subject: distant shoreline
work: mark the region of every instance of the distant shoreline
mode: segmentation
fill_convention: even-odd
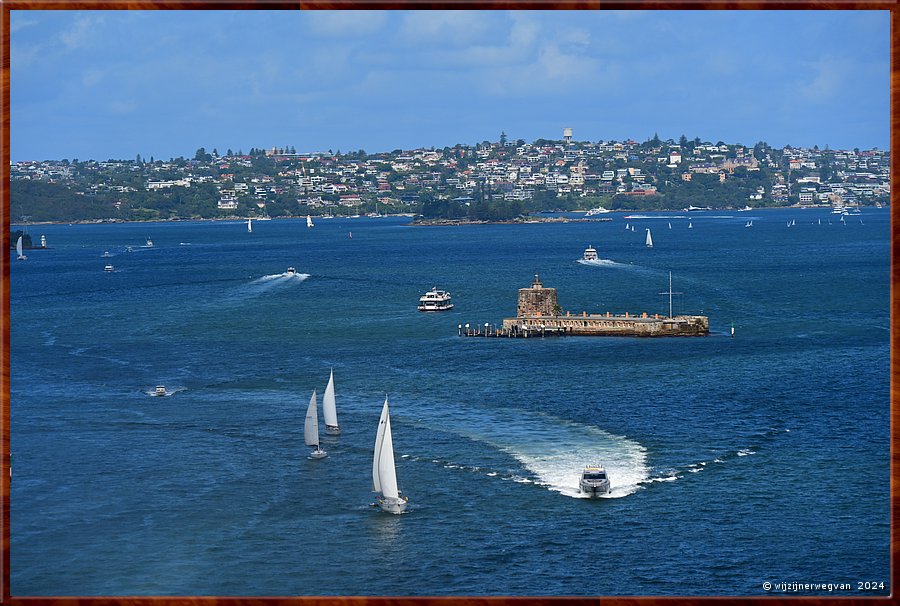
[[[412,219],[408,225],[415,226],[447,226],[470,225],[511,224],[558,223],[585,222],[608,222],[613,220],[610,214],[620,215],[624,213],[676,213],[686,212],[690,214],[701,212],[752,212],[785,209],[807,210],[812,209],[831,209],[832,205],[799,205],[756,207],[746,211],[734,208],[712,209],[708,211],[687,211],[683,209],[650,210],[632,209],[619,209],[607,212],[601,217],[575,217],[531,215],[507,220],[483,220],[435,218],[431,219],[418,219],[408,213],[382,215],[382,217],[368,217],[364,215],[357,217],[336,215],[327,219],[320,215],[310,215],[315,220],[349,219],[364,218],[397,218],[404,217]],[[68,221],[46,221],[10,222],[10,230],[14,226],[55,225],[91,225],[123,223],[218,222],[233,221],[241,222],[249,219],[266,221],[271,220],[305,220],[305,217],[272,217],[262,219],[258,217],[216,217],[210,218],[129,219],[83,219]],[[567,213],[586,213],[585,209],[572,211],[553,211]]]

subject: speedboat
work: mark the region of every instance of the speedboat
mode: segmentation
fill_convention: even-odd
[[[106,264],[104,268],[104,271],[107,272],[114,272],[114,268],[112,264]]]
[[[151,239],[148,237],[146,241],[146,247],[153,247],[154,245]]]
[[[165,386],[161,385],[157,385],[153,394],[155,396],[166,396],[167,394]]]
[[[451,296],[449,292],[437,289],[437,287],[433,287],[430,291],[426,292],[419,300],[418,311],[445,311],[453,308],[451,301]]]
[[[598,259],[597,251],[591,246],[590,246],[585,249],[583,256],[583,260],[588,261],[592,261]]]
[[[104,251],[104,252],[101,257],[108,258],[112,256],[109,251]]]
[[[288,267],[286,273],[286,274],[290,276],[296,274],[296,271],[294,267]]]
[[[586,466],[582,473],[579,483],[580,492],[593,498],[610,493],[610,483],[608,475],[603,466],[599,465],[590,465]]]

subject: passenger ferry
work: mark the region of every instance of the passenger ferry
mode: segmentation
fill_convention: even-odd
[[[444,311],[452,309],[451,296],[449,292],[437,289],[437,287],[433,287],[430,291],[426,292],[419,300],[418,311]]]
[[[602,465],[587,465],[581,475],[579,486],[580,492],[591,497],[600,497],[598,496],[609,494],[610,490],[610,483],[608,475]]]
[[[583,256],[583,260],[587,261],[591,261],[599,259],[598,258],[597,252],[593,247],[589,246],[589,247],[585,249]]]

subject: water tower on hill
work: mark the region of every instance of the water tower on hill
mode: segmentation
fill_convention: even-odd
[[[573,136],[573,132],[571,127],[565,127],[563,133],[563,137],[566,144],[571,144],[572,136]]]

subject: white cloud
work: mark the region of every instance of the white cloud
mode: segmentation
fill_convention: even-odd
[[[412,11],[405,14],[397,35],[408,41],[419,43],[451,45],[466,45],[483,36],[487,30],[487,24],[491,14],[473,11]]]
[[[10,33],[14,33],[22,29],[36,25],[40,22],[34,19],[29,19],[23,16],[17,15],[18,11],[10,11],[10,27],[9,29]]]
[[[851,70],[848,61],[831,57],[825,57],[817,61],[802,65],[810,71],[799,84],[798,89],[803,96],[812,101],[828,101],[843,88],[844,83]]]
[[[313,10],[304,12],[308,26],[313,34],[324,36],[339,36],[343,38],[372,34],[380,30],[387,20],[388,14],[384,11],[359,11],[355,10],[339,11],[323,11]]]
[[[75,50],[90,42],[92,37],[95,33],[95,27],[103,22],[103,17],[89,16],[82,16],[75,21],[70,28],[60,34],[59,38],[67,50]]]
[[[116,100],[118,101],[113,101],[108,104],[108,108],[110,112],[121,115],[133,113],[137,108],[137,104],[132,100]]]

